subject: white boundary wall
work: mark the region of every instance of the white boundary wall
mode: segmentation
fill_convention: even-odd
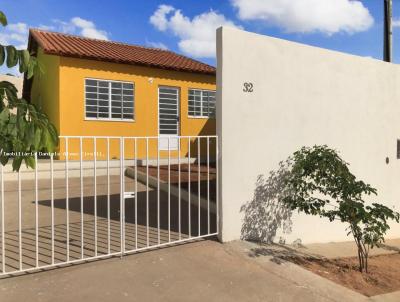
[[[224,27],[217,30],[217,57],[218,61],[217,82],[218,87],[217,118],[217,132],[220,140],[220,160],[221,240],[228,241],[240,238],[243,216],[239,208],[253,197],[256,179],[259,174],[268,175],[269,171],[277,168],[279,162],[303,146],[325,144],[340,151],[343,158],[351,164],[350,169],[356,176],[378,188],[378,201],[388,201],[385,205],[394,206],[400,211],[400,160],[396,159],[396,145],[400,135],[400,66],[372,59],[354,56]],[[293,218],[293,232],[285,236],[287,244],[299,238],[305,243],[350,240],[341,224],[325,222],[319,218],[295,214]],[[394,225],[387,237],[400,237],[400,225]],[[253,93],[245,93],[242,86],[246,81],[254,84]],[[390,164],[385,164],[388,156]]]

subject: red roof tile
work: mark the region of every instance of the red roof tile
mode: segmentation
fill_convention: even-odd
[[[96,39],[85,38],[78,36],[71,35],[35,29],[30,29],[30,47],[32,47],[32,40],[42,47],[45,53],[55,55],[96,60],[127,64],[142,65],[151,67],[181,71],[215,75],[216,71],[214,67],[168,50],[138,46]]]

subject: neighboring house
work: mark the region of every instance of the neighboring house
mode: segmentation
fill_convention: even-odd
[[[126,136],[124,137],[214,135],[216,131],[215,108],[216,71],[214,67],[175,53],[171,51],[100,40],[40,30],[30,29],[28,50],[35,54],[44,69],[44,73],[24,82],[24,97],[41,107],[47,114],[58,130],[60,135],[66,136]],[[118,142],[112,140],[110,154],[115,158],[120,154]],[[78,152],[79,148],[79,140],[70,140],[70,151]],[[157,143],[151,140],[149,148],[150,155],[154,158]],[[143,139],[138,147],[141,158],[145,155],[145,143]],[[133,158],[132,145],[125,147],[125,156]],[[176,139],[170,138],[170,148],[174,150],[178,148]],[[92,147],[94,143],[84,140],[85,153]],[[168,140],[164,138],[160,144],[162,150],[167,149]],[[187,144],[181,144],[182,154],[187,152]],[[61,159],[65,143],[62,139],[60,147]],[[101,141],[103,150],[106,141]]]
[[[7,81],[13,84],[14,84],[18,91],[17,95],[18,95],[19,98],[22,97],[23,78],[22,76],[16,76],[8,74],[0,74],[0,81]]]

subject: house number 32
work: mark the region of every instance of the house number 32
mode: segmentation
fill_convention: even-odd
[[[245,82],[243,85],[244,89],[243,87],[243,92],[250,93],[254,92],[253,91],[253,83],[249,82]]]

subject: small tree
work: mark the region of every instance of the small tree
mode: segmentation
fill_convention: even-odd
[[[10,158],[13,158],[13,170],[18,171],[23,161],[28,167],[35,168],[34,153],[39,151],[50,152],[54,152],[58,144],[58,135],[56,129],[45,114],[36,106],[17,96],[17,89],[13,84],[7,81],[0,81],[0,164],[6,165]],[[0,66],[5,63],[8,68],[12,68],[18,65],[20,73],[25,73],[26,78],[31,78],[35,73],[38,74],[39,68],[38,61],[26,50],[18,50],[12,45],[0,45]],[[7,23],[6,16],[0,10],[0,24],[5,27]]]
[[[381,204],[375,203],[367,204],[364,198],[371,195],[377,195],[377,190],[354,176],[350,171],[346,162],[342,160],[336,151],[324,146],[315,146],[311,148],[305,147],[294,153],[291,159],[293,163],[290,175],[287,182],[288,188],[292,193],[282,200],[292,209],[309,214],[327,218],[331,221],[340,221],[347,224],[347,235],[352,235],[357,246],[360,272],[368,272],[368,258],[370,249],[385,241],[384,236],[389,228],[388,220],[399,222],[399,213]]]

